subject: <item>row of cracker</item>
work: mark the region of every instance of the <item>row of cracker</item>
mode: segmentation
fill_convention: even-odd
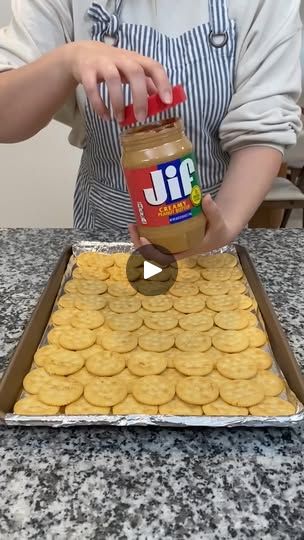
[[[128,396],[128,389],[126,383],[114,377],[100,377],[84,386],[75,380],[59,377],[50,376],[48,381],[40,385],[38,394],[24,398],[15,404],[14,413],[19,414],[56,414],[60,413],[60,407],[65,406],[65,414],[132,414],[162,414],[187,416],[206,415],[245,416],[249,413],[255,416],[282,416],[295,414],[295,407],[287,401],[276,397],[267,397],[262,385],[255,381],[249,380],[235,380],[225,383],[220,386],[214,382],[203,377],[187,377],[175,383],[167,378],[160,375],[152,375],[140,378],[132,384],[132,394]]]

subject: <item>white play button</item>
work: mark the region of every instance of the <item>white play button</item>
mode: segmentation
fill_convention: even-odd
[[[147,261],[144,261],[144,279],[148,279],[162,272],[162,268],[160,268],[154,264],[151,263]]]
[[[133,251],[128,260],[126,267],[126,273],[129,283],[135,290],[138,293],[145,296],[151,296],[164,295],[170,290],[171,286],[175,283],[178,271],[176,261],[173,255],[162,247],[157,245],[147,244]]]

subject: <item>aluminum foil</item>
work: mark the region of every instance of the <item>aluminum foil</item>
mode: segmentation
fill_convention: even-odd
[[[238,427],[291,427],[304,420],[304,407],[289,387],[286,380],[277,363],[269,343],[264,349],[272,355],[273,361],[272,371],[282,378],[287,390],[279,396],[289,400],[296,407],[296,414],[292,416],[282,417],[232,416],[214,417],[151,415],[83,415],[67,416],[63,414],[52,416],[27,416],[12,414],[6,414],[4,420],[7,425],[11,426],[20,425],[27,426],[64,427],[97,425],[136,426],[183,427],[209,427],[216,428],[225,427],[229,428]],[[65,283],[71,278],[77,256],[81,253],[90,251],[110,254],[116,252],[131,252],[134,246],[130,243],[122,242],[112,243],[90,242],[82,241],[73,245],[73,252],[62,280],[55,304],[62,294]],[[238,257],[235,247],[231,245],[215,251],[209,254],[222,253],[230,253]],[[259,327],[265,331],[265,325],[260,310],[253,311],[258,318]],[[47,333],[52,326],[47,326],[39,346],[45,345]],[[247,294],[253,298],[254,296],[247,280],[246,279]]]

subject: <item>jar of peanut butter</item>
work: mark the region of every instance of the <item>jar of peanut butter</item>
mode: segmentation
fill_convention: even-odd
[[[122,134],[122,164],[140,236],[147,238],[151,243],[164,247],[172,253],[177,253],[194,248],[200,243],[204,234],[206,221],[201,206],[202,196],[192,144],[185,134],[182,121],[176,118],[172,118],[140,127],[130,128]],[[168,106],[162,103],[157,95],[149,98],[148,109],[148,115],[152,116],[185,100],[186,96],[181,87],[173,87],[173,104]],[[129,106],[126,112],[125,125],[134,121],[134,113]]]

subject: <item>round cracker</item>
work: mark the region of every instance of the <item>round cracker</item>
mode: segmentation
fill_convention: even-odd
[[[191,404],[183,401],[179,398],[176,395],[171,401],[163,405],[159,406],[159,412],[161,415],[186,416],[202,416],[202,410],[200,405]]]
[[[86,360],[92,355],[96,353],[100,352],[104,349],[100,346],[101,345],[95,344],[90,347],[86,349],[79,351],[82,357]]]
[[[157,295],[159,296],[144,297],[142,300],[142,304],[143,308],[150,312],[163,312],[167,311],[171,309],[173,305],[173,302],[171,298],[165,295]]]
[[[49,379],[49,373],[43,368],[35,368],[37,369],[33,369],[24,377],[23,382],[23,386],[26,392],[30,393],[31,394],[38,394],[39,391],[41,386]]]
[[[218,295],[216,296],[208,297],[206,301],[206,307],[216,312],[220,312],[236,310],[239,306],[239,305],[237,301],[233,296],[229,295]]]
[[[203,353],[205,358],[211,361],[212,361],[213,365],[215,366],[218,360],[223,357],[223,353],[213,347],[212,347]]]
[[[219,390],[217,385],[206,378],[200,377],[187,377],[177,383],[176,388],[176,393],[179,398],[185,402],[194,404],[199,405],[203,405],[215,401],[219,394]]]
[[[91,404],[82,396],[76,401],[70,404],[65,407],[65,414],[69,416],[70,415],[75,415],[79,416],[84,415],[108,415],[110,412],[110,407],[100,407]]]
[[[77,294],[78,293],[77,280],[70,279],[72,280],[68,280],[64,286],[64,291],[67,293]]]
[[[85,266],[85,267],[89,266],[104,268],[108,268],[114,265],[114,259],[112,255],[108,254],[92,252],[83,252],[76,258],[77,265],[81,267]]]
[[[180,334],[184,332],[184,330],[178,326],[176,328],[169,330],[167,330],[168,335],[171,335],[175,337]]]
[[[128,297],[114,298],[113,296],[113,299],[109,300],[109,306],[112,311],[119,314],[128,313],[133,313],[138,311],[141,307],[141,300],[137,297]]]
[[[251,380],[234,380],[223,384],[220,388],[220,394],[221,398],[229,404],[234,406],[241,407],[251,407],[261,402],[264,398],[264,392],[262,386],[255,381]]]
[[[136,291],[128,282],[124,281],[120,282],[119,281],[111,283],[110,283],[108,287],[108,292],[111,296],[121,298],[119,297],[126,296],[132,296],[136,295]]]
[[[258,370],[265,370],[271,368],[272,364],[272,359],[271,355],[267,352],[261,349],[257,348],[249,348],[241,353],[240,353],[243,357],[248,358],[254,361],[256,364]]]
[[[101,295],[107,291],[107,284],[103,281],[96,279],[78,279],[77,286],[78,292],[85,296],[88,295]]]
[[[49,375],[63,375],[61,376],[69,375],[78,371],[84,366],[85,361],[83,357],[77,352],[62,349],[48,355],[44,362],[44,367]]]
[[[186,331],[176,336],[175,343],[176,347],[182,351],[187,351],[202,352],[206,351],[211,348],[212,341],[210,336],[205,335],[201,333],[189,331]]]
[[[199,283],[199,288],[201,292],[207,296],[214,296],[223,295],[227,294],[230,289],[229,283],[224,281],[213,281],[201,280]]]
[[[158,407],[154,405],[149,405],[141,403],[136,400],[133,395],[128,395],[124,400],[113,407],[113,414],[116,415],[156,415],[158,412]]]
[[[130,253],[119,252],[113,254],[113,258],[116,265],[120,268],[125,268],[127,264],[130,257]]]
[[[216,384],[219,388],[225,383],[229,382],[231,380],[221,375],[215,368],[211,373],[206,376],[206,380],[210,380]]]
[[[206,280],[211,281],[229,281],[231,277],[232,272],[231,269],[227,268],[214,268],[212,269],[203,269],[201,272],[202,277]]]
[[[152,313],[144,318],[144,322],[147,327],[154,330],[162,330],[164,331],[174,329],[178,324],[178,319],[175,315],[170,312],[172,311],[165,311],[167,312]]]
[[[291,416],[296,413],[296,409],[293,404],[287,401],[280,398],[274,397],[266,397],[262,402],[255,406],[250,407],[249,411],[251,415],[256,416],[267,416],[271,417],[286,416]]]
[[[247,312],[248,316],[248,327],[255,327],[259,324],[257,316],[253,313],[249,311]]]
[[[79,310],[83,311],[82,310],[86,311],[90,310],[95,311],[101,310],[106,307],[107,301],[106,297],[102,295],[93,294],[91,295],[84,295],[80,296],[75,299],[75,307]]]
[[[203,411],[206,416],[248,416],[248,409],[245,407],[236,407],[228,404],[220,398],[214,401],[214,402],[203,406]]]
[[[51,321],[53,325],[60,326],[64,326],[71,325],[71,322],[73,318],[77,313],[77,309],[71,308],[69,309],[59,309],[54,312],[51,317]]]
[[[214,318],[217,312],[208,308],[209,307],[205,307],[202,311],[202,313],[209,314],[207,315],[211,316],[214,321]]]
[[[180,268],[178,272],[176,277],[176,281],[178,282],[187,283],[194,283],[200,280],[200,273],[198,270],[186,268]]]
[[[170,294],[176,297],[182,297],[195,296],[200,293],[199,292],[199,286],[195,283],[182,283],[178,282],[180,283],[176,283],[171,287],[170,292]]]
[[[214,362],[209,358],[204,355],[204,353],[192,352],[191,354],[187,353],[182,354],[177,356],[174,360],[174,365],[177,370],[183,374],[189,376],[203,376],[208,374],[213,370]]]
[[[239,309],[244,310],[251,308],[253,304],[253,300],[248,295],[242,294],[234,294],[230,293],[229,296],[233,298],[237,302],[238,306]]]
[[[246,293],[246,285],[241,281],[230,281],[228,282],[224,282],[229,286],[229,290],[228,294],[241,294]]]
[[[59,350],[59,346],[50,344],[39,348],[36,352],[34,356],[34,360],[35,364],[39,367],[43,367],[45,358],[51,353],[53,353]]]
[[[76,294],[74,294],[68,293],[63,295],[59,298],[58,303],[59,308],[73,309],[75,306],[75,299],[80,295]]]
[[[69,378],[78,382],[85,386],[90,382],[92,382],[95,378],[96,377],[87,371],[86,367],[82,367],[80,370],[68,376],[68,378]]]
[[[124,355],[119,354],[112,351],[103,351],[98,353],[94,354],[87,359],[86,363],[86,367],[89,372],[94,375],[103,377],[115,375],[121,372],[126,366],[126,361]]]
[[[249,346],[252,347],[257,347],[255,348],[261,347],[265,345],[267,341],[267,335],[260,328],[250,327],[250,328],[243,330],[249,341]]]
[[[201,313],[194,313],[188,314],[183,317],[179,319],[179,324],[182,329],[187,330],[191,330],[195,332],[204,332],[210,330],[213,326],[213,320],[211,316],[205,313],[199,312]]]
[[[33,416],[51,416],[59,414],[59,407],[55,406],[47,405],[39,400],[36,396],[29,396],[24,398],[23,398],[16,402],[14,406],[14,413],[18,415]]]
[[[174,347],[171,348],[164,353],[166,356],[167,364],[168,368],[174,368],[174,358],[179,354],[183,354],[181,351]]]
[[[86,328],[71,328],[60,335],[59,342],[60,346],[66,349],[73,351],[80,351],[86,349],[90,347],[95,343],[96,339],[96,335],[93,331]]]
[[[172,264],[176,265],[177,264],[178,269],[187,268],[194,268],[196,265],[196,257],[194,256],[192,257],[190,257],[182,259],[179,260]]]
[[[101,344],[105,350],[121,353],[125,353],[131,351],[137,347],[138,341],[137,336],[129,332],[111,331],[107,332],[101,336]]]
[[[149,405],[161,405],[168,402],[172,400],[175,394],[175,387],[174,383],[166,378],[160,375],[151,375],[140,378],[133,383],[133,394],[135,398],[140,402]]]
[[[124,382],[113,377],[101,377],[85,386],[84,392],[84,396],[87,401],[93,405],[110,407],[115,405],[119,403],[124,400],[127,395],[127,386]]]
[[[79,399],[83,392],[83,385],[77,381],[73,380],[69,378],[51,376],[44,385],[42,385],[38,394],[38,399],[44,403],[48,405],[52,405],[61,406],[67,405]]]
[[[240,267],[235,266],[237,267],[232,268],[231,273],[230,280],[232,281],[236,281],[241,280],[244,274]]]
[[[121,313],[117,314],[113,313],[107,317],[107,323],[111,330],[119,330],[125,332],[133,331],[139,329],[143,323],[143,319],[136,313]]]
[[[138,376],[157,375],[161,373],[165,370],[167,366],[167,362],[164,355],[160,353],[143,351],[135,351],[128,361],[128,369],[134,374]]]
[[[72,326],[68,325],[64,325],[66,326],[59,326],[52,329],[48,332],[47,336],[47,340],[50,345],[54,345],[58,348],[60,348],[60,344],[59,341],[60,337],[64,334],[66,330],[68,330],[72,329]]]
[[[196,295],[198,296],[186,297],[176,298],[173,304],[175,309],[180,312],[185,314],[196,313],[201,312],[205,307],[205,302],[201,295]]]
[[[185,377],[185,375],[184,375],[176,369],[174,368],[167,368],[162,374],[163,377],[165,377],[169,380],[176,385],[177,382]]]
[[[212,338],[216,333],[220,331],[221,330],[217,327],[215,326],[213,327],[209,330],[203,333],[206,335],[210,336]]]
[[[117,375],[113,376],[117,379],[123,382],[127,387],[127,389],[128,393],[132,393],[132,388],[134,381],[138,379],[138,376],[134,375],[128,368],[125,368],[124,370]]]
[[[92,330],[98,328],[104,324],[104,318],[103,314],[99,311],[89,310],[83,310],[78,313],[73,317],[71,321],[71,325],[76,328],[87,328]]]
[[[151,330],[151,329],[147,327],[144,325],[142,326],[138,329],[132,332],[136,335],[139,336],[144,335],[150,332]]]
[[[231,254],[227,253],[218,253],[220,254],[206,255],[200,255],[197,260],[197,263],[202,267],[208,269],[228,267],[226,268],[232,268],[237,265],[237,260],[235,256]]]
[[[174,346],[174,337],[165,332],[158,332],[154,331],[154,332],[151,331],[143,335],[139,336],[138,341],[139,346],[145,351],[160,352],[166,351],[170,349],[170,348]]]
[[[264,391],[265,397],[276,397],[284,391],[285,387],[283,380],[277,375],[270,371],[260,371],[255,378],[256,382],[261,385]]]
[[[243,380],[250,379],[256,376],[257,372],[257,368],[256,363],[252,360],[248,358],[242,356],[242,354],[235,353],[235,354],[224,355],[217,363],[216,366],[218,372],[229,379]]]
[[[230,353],[235,353],[243,351],[249,347],[249,340],[246,334],[244,333],[246,330],[239,331],[221,330],[212,337],[212,343],[215,348],[223,352]]]
[[[227,311],[223,311],[216,314],[214,318],[214,323],[222,329],[227,330],[241,330],[248,327],[249,319],[248,313],[242,310],[238,309],[239,310]]]

